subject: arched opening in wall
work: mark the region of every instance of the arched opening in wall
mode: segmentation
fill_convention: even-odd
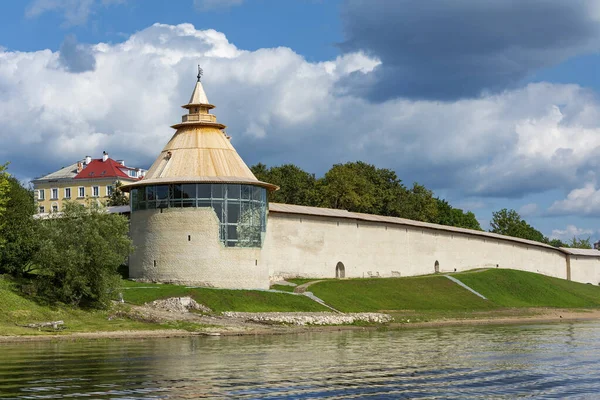
[[[345,278],[345,267],[343,263],[342,262],[338,262],[336,266],[336,278],[341,279],[341,278]]]
[[[434,266],[434,271],[435,273],[439,273],[439,261],[436,260]]]

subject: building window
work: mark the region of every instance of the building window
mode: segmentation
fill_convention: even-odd
[[[106,195],[108,196],[112,196],[113,192],[113,187],[112,185],[108,185],[107,187],[106,185]]]
[[[135,177],[133,178],[137,177],[137,172],[134,170],[128,170],[128,173],[130,177]]]
[[[64,195],[65,198],[70,199],[71,197],[71,188],[65,188]]]
[[[52,208],[52,212],[58,212],[59,208],[58,209],[58,205],[57,203],[53,203],[51,207],[52,207],[51,210]]]
[[[229,247],[261,247],[266,229],[267,200],[265,188],[251,185],[229,184],[173,184],[169,185],[151,185],[131,190],[131,202],[132,212],[149,209],[190,207],[203,208],[212,208],[219,219],[220,230],[219,235],[223,244]]]
[[[97,186],[93,186],[92,189],[92,196],[94,197],[98,197],[99,195],[99,187]]]
[[[85,196],[85,188],[83,187],[79,187],[78,190],[78,198],[84,198]]]
[[[39,206],[39,213],[44,213],[45,211],[45,207],[43,206]]]
[[[51,200],[57,200],[58,198],[58,188],[52,188],[51,191]]]
[[[45,190],[43,189],[39,189],[38,192],[38,200],[43,200],[41,201],[45,200]]]

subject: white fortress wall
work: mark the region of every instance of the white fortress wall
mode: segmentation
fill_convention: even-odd
[[[583,283],[590,283],[594,285],[600,285],[600,258],[587,256],[570,255],[571,280]]]
[[[566,256],[560,250],[513,240],[445,230],[425,227],[329,216],[307,215],[278,212],[270,212],[262,258],[268,267],[271,280],[297,276],[320,278],[331,278],[336,276],[336,266],[339,261],[344,264],[346,277],[380,276],[384,277],[421,275],[435,272],[435,262],[439,263],[439,272],[459,271],[483,267],[494,267],[519,269],[567,279]]]
[[[131,278],[141,278],[155,281],[180,283],[225,288],[252,289],[268,289],[269,285],[268,267],[260,260],[261,248],[225,247],[219,239],[219,225],[217,217],[212,208],[170,208],[168,209],[138,210],[132,213],[130,230],[135,250],[131,257],[129,270]]]

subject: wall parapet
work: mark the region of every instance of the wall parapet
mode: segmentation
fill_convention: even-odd
[[[357,221],[374,222],[415,227],[463,234],[529,245],[559,252],[563,254],[575,255],[580,255],[600,258],[600,251],[596,250],[584,249],[559,248],[540,242],[488,232],[424,222],[395,217],[384,216],[351,212],[344,210],[276,203],[269,203],[269,212],[276,213],[292,214],[323,217],[348,219]]]

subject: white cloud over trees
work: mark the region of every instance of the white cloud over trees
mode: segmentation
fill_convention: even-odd
[[[579,238],[581,237],[583,238],[588,237],[594,233],[594,230],[590,229],[579,228],[574,225],[569,225],[564,229],[556,229],[552,230],[551,239],[555,239],[566,240],[572,239],[575,237]]]
[[[177,122],[184,111],[178,107],[186,102],[194,85],[196,64],[201,64],[205,72],[204,85],[220,122],[226,123],[234,144],[249,164],[261,161],[271,165],[290,162],[318,175],[337,162],[360,160],[395,169],[403,180],[421,182],[434,189],[451,189],[462,195],[514,197],[556,189],[568,192],[596,180],[600,140],[600,104],[593,93],[577,85],[539,83],[490,95],[447,101],[394,98],[376,104],[346,88],[357,77],[369,77],[381,61],[362,52],[351,52],[325,62],[310,62],[290,48],[265,48],[252,51],[237,48],[224,34],[213,30],[198,30],[189,24],[173,25],[156,24],[134,34],[122,43],[82,45],[74,41],[66,44],[75,50],[66,59],[64,54],[47,50],[31,52],[0,50],[0,159],[12,161],[11,170],[25,179],[48,172],[89,154],[97,156],[104,150],[132,164],[149,165],[173,133],[169,126]],[[64,67],[66,60],[76,66],[76,73]]]

